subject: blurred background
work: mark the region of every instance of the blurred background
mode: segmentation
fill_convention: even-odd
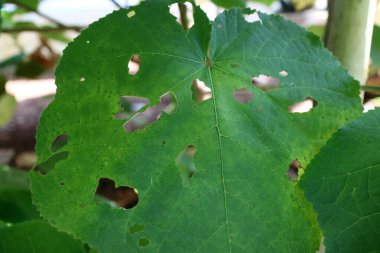
[[[0,48],[0,229],[4,221],[8,226],[15,222],[40,218],[31,203],[27,175],[23,172],[31,169],[37,159],[34,151],[36,127],[42,111],[54,97],[56,88],[54,80],[54,70],[58,63],[64,49],[77,35],[91,23],[108,14],[118,9],[139,4],[140,0],[3,0],[1,13]],[[323,42],[328,43],[329,20],[329,6],[333,0],[304,0],[259,0],[255,1],[239,0],[198,0],[197,2],[206,13],[211,21],[226,8],[230,8],[234,6],[246,6],[267,13],[276,13],[299,24],[320,37]],[[377,5],[373,11],[376,15],[369,25],[371,34],[367,35],[370,41],[370,59],[365,69],[364,78],[353,75],[362,83],[364,112],[380,105],[380,4],[377,0]],[[191,26],[191,5],[187,4],[170,6],[170,11],[185,28]],[[310,104],[310,100],[291,110],[305,111]],[[254,82],[271,83],[265,76]],[[130,70],[138,67],[138,61],[131,63]],[[15,194],[5,194],[9,189],[17,190]]]

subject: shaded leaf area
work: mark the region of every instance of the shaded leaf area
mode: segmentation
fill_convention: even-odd
[[[380,109],[368,113],[340,129],[326,144],[307,169],[301,180],[301,185],[305,192],[306,197],[311,201],[318,214],[318,219],[325,238],[326,252],[380,252],[380,157],[378,153],[380,146],[380,139],[379,135],[380,127]]]
[[[25,222],[16,224],[9,227],[7,226],[0,228],[0,248],[1,252],[23,253],[28,252],[49,253],[53,252],[62,253],[70,252],[71,253],[82,253],[87,252],[84,246],[79,240],[74,240],[68,235],[62,232],[58,232],[45,221],[27,221]]]
[[[24,171],[20,171],[4,166],[0,168],[0,252],[24,253],[29,252],[88,252],[89,248],[71,237],[67,234],[59,232],[45,221],[41,221],[38,213],[35,207],[32,203],[29,187],[28,173]]]
[[[319,245],[320,233],[314,212],[297,184],[288,178],[289,164],[295,159],[305,166],[334,131],[361,112],[358,85],[341,67],[316,37],[303,29],[279,17],[260,14],[261,22],[247,23],[244,18],[245,11],[233,9],[222,14],[211,24],[199,7],[194,8],[194,25],[187,33],[168,12],[171,1],[145,1],[139,6],[115,12],[90,26],[68,46],[56,72],[57,93],[55,99],[43,114],[38,130],[36,148],[40,164],[63,152],[67,152],[67,158],[57,161],[43,176],[39,171],[31,173],[33,198],[43,216],[55,226],[80,238],[102,252],[261,252],[315,252]],[[112,194],[131,188],[138,192],[138,204],[132,208],[126,209],[97,200],[95,194],[101,178],[112,180]],[[159,104],[162,96],[168,92],[175,97],[176,109],[170,113],[162,113],[158,120],[135,131],[125,131],[124,127],[142,112]],[[280,79],[279,86],[266,92],[252,85],[252,76],[267,75]],[[120,100],[122,96],[143,98],[148,102],[127,118]],[[288,107],[311,96],[319,105],[305,113],[290,113]],[[138,73],[129,74],[128,62],[135,55],[139,56]],[[53,142],[64,133],[69,140],[55,152],[51,148]],[[199,80],[205,84],[203,98],[197,94],[194,82],[201,86]]]
[[[23,171],[18,171],[11,169],[7,167],[0,167],[0,220],[9,223],[14,223],[32,219],[39,219],[39,215],[35,207],[32,203],[31,196],[29,189],[28,174]]]

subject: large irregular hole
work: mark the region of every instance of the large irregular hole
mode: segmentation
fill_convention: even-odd
[[[287,173],[288,178],[292,181],[296,181],[298,179],[300,164],[298,160],[293,160],[291,164],[289,166]]]
[[[53,153],[57,151],[67,145],[68,141],[68,135],[66,134],[62,134],[58,136],[57,136],[53,142],[50,149]]]
[[[43,175],[47,175],[50,172],[55,169],[57,163],[59,162],[67,159],[69,154],[66,150],[65,152],[63,152],[57,153],[52,156],[42,163],[39,164],[33,169]]]
[[[241,88],[239,89],[235,89],[233,93],[233,96],[235,100],[243,104],[247,104],[248,102],[252,100],[253,96],[253,93],[246,88]]]
[[[126,186],[120,186],[115,188],[115,182],[108,178],[100,178],[98,184],[97,190],[96,191],[96,195],[104,199],[108,200],[111,205],[121,207],[127,209],[133,208],[137,205],[138,201],[138,193],[136,189]]]
[[[190,2],[187,2],[183,3],[176,3],[169,6],[169,13],[175,17],[177,22],[182,26],[184,30],[187,30],[191,28],[194,24],[193,10],[193,6]]]
[[[245,14],[244,15],[245,20],[249,23],[260,22],[262,25],[262,22],[257,12],[255,11],[250,10]]]
[[[134,113],[138,111],[150,102],[151,101],[145,98],[132,96],[121,96],[120,99],[120,104],[121,108],[120,110],[115,116],[116,119],[129,119]]]
[[[140,67],[140,56],[138,55],[133,55],[128,63],[128,73],[133,76],[134,74],[135,76],[138,72]]]
[[[196,149],[194,145],[188,145],[188,146],[185,150],[181,152],[175,161],[177,167],[178,167],[182,181],[183,185],[185,186],[189,185],[190,181],[190,180],[195,173],[196,173],[196,169],[194,161],[194,157],[196,152]]]
[[[307,97],[307,98],[288,107],[289,112],[294,113],[304,113],[308,112],[312,109],[318,105],[317,101],[310,97]]]
[[[197,79],[193,80],[193,81],[191,89],[192,89],[192,97],[194,101],[198,102],[198,103],[209,99],[212,98],[212,93],[211,89],[207,86],[206,86],[204,82]]]
[[[152,124],[158,120],[161,116],[163,111],[168,114],[173,114],[177,107],[177,100],[172,92],[169,92],[160,97],[160,102],[155,106],[149,107],[144,111],[136,114],[130,118],[124,126],[125,131],[129,132],[133,132],[139,129],[142,129]]]
[[[260,75],[252,78],[252,84],[256,87],[264,91],[269,91],[280,87],[280,80],[277,78],[270,76],[264,75]]]

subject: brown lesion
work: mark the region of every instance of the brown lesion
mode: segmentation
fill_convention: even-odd
[[[136,206],[138,202],[138,194],[136,189],[126,186],[120,186],[115,188],[115,182],[112,180],[108,178],[100,178],[96,192],[96,195],[100,197],[104,198],[112,202],[118,206],[123,208],[128,209],[132,208]]]
[[[210,55],[208,55],[205,60],[205,66],[211,66],[212,64],[212,62],[209,56]]]

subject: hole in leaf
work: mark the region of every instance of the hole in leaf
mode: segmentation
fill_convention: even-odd
[[[112,205],[128,209],[132,208],[136,206],[138,202],[138,193],[136,189],[126,186],[120,186],[115,188],[115,182],[108,178],[100,178],[96,192],[96,195],[108,200]]]
[[[66,145],[67,145],[68,141],[68,136],[67,134],[64,134],[57,136],[53,142],[50,149],[53,152],[55,152],[62,148]]]
[[[288,72],[287,72],[283,70],[284,71],[280,71],[279,74],[280,76],[284,77],[288,76]]]
[[[293,160],[291,164],[289,166],[289,170],[288,168],[287,174],[288,178],[292,181],[296,181],[298,177],[299,167],[300,169],[300,164],[298,160]]]
[[[235,89],[235,91],[233,93],[234,99],[239,102],[243,104],[247,104],[253,97],[253,95],[251,91],[250,91],[246,88],[242,88],[240,89]]]
[[[169,114],[173,114],[177,107],[177,100],[172,92],[169,92],[160,97],[160,102],[156,106],[148,107],[145,111],[137,113],[136,115],[130,118],[124,126],[125,131],[129,132],[133,132],[139,129],[141,129],[153,124],[155,122],[160,118],[163,112]]]
[[[196,151],[196,149],[194,145],[189,145],[184,151],[180,153],[175,162],[179,170],[183,185],[185,186],[189,185],[191,177],[195,174],[196,170],[195,164],[194,162],[194,158]]]
[[[84,82],[86,79],[83,77],[81,77],[80,80],[80,82]]]
[[[256,87],[264,91],[269,91],[280,87],[280,80],[271,76],[264,75],[260,75],[252,78],[252,84]]]
[[[198,102],[198,103],[209,99],[212,98],[212,94],[211,89],[207,86],[206,86],[204,82],[197,79],[193,80],[193,81],[191,89],[192,89],[192,97],[194,101]]]
[[[140,65],[140,57],[137,55],[133,55],[130,60],[128,64],[128,73],[133,76],[134,75],[136,75],[138,73]]]
[[[145,226],[142,224],[136,224],[132,226],[129,229],[129,233],[132,234],[140,232],[144,230]]]
[[[138,111],[150,102],[151,101],[145,98],[132,96],[121,96],[120,99],[120,105],[121,109],[120,110],[115,116],[116,119],[129,119],[133,114],[134,113]]]
[[[175,17],[177,22],[182,26],[184,30],[189,30],[194,24],[193,10],[193,6],[190,2],[187,2],[183,3],[179,3],[171,4],[169,7],[169,13]]]
[[[244,19],[249,23],[260,22],[262,25],[262,22],[257,12],[255,11],[252,12],[252,10],[248,10],[248,13],[246,14],[244,14]]]
[[[55,169],[56,164],[59,162],[67,159],[69,153],[66,151],[64,152],[57,153],[53,155],[45,161],[44,162],[37,165],[35,165],[37,166],[33,169],[43,175],[47,175],[50,172]]]
[[[150,240],[147,238],[143,237],[139,239],[139,246],[141,247],[145,247],[149,245],[150,244]]]
[[[308,97],[303,100],[288,107],[289,112],[294,113],[304,113],[308,112],[312,109],[318,105],[317,101],[310,97]]]
[[[132,10],[128,12],[127,15],[128,18],[133,18],[131,17],[135,16],[136,12],[133,10]]]

